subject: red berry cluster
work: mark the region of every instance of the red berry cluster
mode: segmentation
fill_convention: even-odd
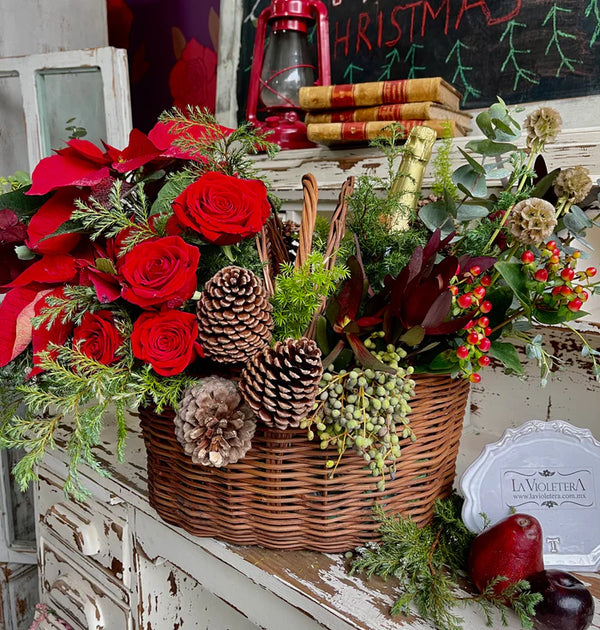
[[[537,305],[542,308],[557,310],[561,308],[566,308],[573,312],[578,312],[589,297],[590,280],[598,273],[594,266],[581,271],[576,271],[576,266],[582,254],[578,251],[568,254],[559,249],[555,241],[549,241],[541,247],[538,260],[533,252],[528,250],[521,255],[522,269],[530,279],[528,287],[539,294]]]
[[[491,277],[487,275],[481,275],[481,269],[477,266],[473,266],[464,276],[463,280],[451,286],[454,303],[454,313],[458,315],[472,311],[473,317],[465,326],[461,335],[465,341],[456,349],[456,355],[459,361],[460,368],[464,376],[474,383],[480,382],[481,376],[477,373],[480,369],[489,365],[490,359],[487,353],[491,346],[489,336],[492,332],[487,315],[492,310],[492,303],[485,299],[487,287],[491,285]]]

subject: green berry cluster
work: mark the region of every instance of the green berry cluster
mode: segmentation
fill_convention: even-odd
[[[390,344],[383,350],[372,350],[373,356],[394,370],[389,372],[357,367],[347,370],[335,371],[332,364],[325,370],[320,385],[320,392],[313,414],[300,425],[308,429],[308,439],[319,438],[322,450],[334,445],[338,452],[337,461],[327,460],[327,467],[334,472],[346,450],[351,447],[364,458],[374,476],[381,477],[377,485],[380,491],[385,490],[385,473],[395,473],[395,463],[401,453],[400,439],[416,440],[415,436],[409,424],[410,407],[408,402],[414,394],[414,382],[410,377],[414,368],[401,366],[400,362],[406,355],[406,351]],[[372,339],[367,339],[365,345],[374,348],[380,333],[375,333]]]

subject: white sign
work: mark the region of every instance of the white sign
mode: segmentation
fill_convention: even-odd
[[[477,533],[482,530],[484,521],[482,514],[494,524],[514,511],[535,516],[541,523],[544,539],[544,561],[546,568],[574,569],[596,571],[600,566],[600,499],[597,494],[600,481],[600,442],[596,441],[589,430],[578,428],[566,422],[557,420],[548,422],[530,421],[515,429],[508,429],[498,442],[487,445],[481,455],[467,468],[459,484],[465,500],[462,519],[470,530]]]

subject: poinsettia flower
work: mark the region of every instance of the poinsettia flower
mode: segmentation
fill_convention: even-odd
[[[51,236],[58,228],[70,219],[74,208],[74,203],[77,198],[85,200],[88,194],[75,187],[69,187],[58,191],[46,202],[38,210],[31,219],[27,228],[27,236],[26,245],[33,251],[40,254],[59,253],[69,253],[79,242],[81,237],[79,233],[74,232]]]
[[[179,142],[184,138],[189,138],[199,142],[206,143],[218,137],[228,137],[234,130],[228,127],[217,125],[213,129],[199,123],[187,125],[184,133],[178,129],[179,125],[173,121],[159,122],[152,128],[148,134],[148,138],[155,146],[161,150],[162,157],[169,157],[174,158],[200,161],[205,162],[206,158],[198,154],[198,152],[190,150],[179,145]]]
[[[215,51],[201,44],[192,37],[186,44],[178,60],[171,70],[169,84],[174,106],[182,110],[187,106],[197,106],[201,108],[206,108],[211,112],[215,112],[216,94],[217,64],[217,55]]]
[[[0,244],[23,243],[27,234],[27,228],[19,219],[16,213],[9,209],[0,209]]]
[[[4,367],[28,347],[31,342],[32,336],[31,318],[34,314],[35,301],[51,290],[47,289],[41,292],[36,289],[19,287],[8,292],[0,304],[0,320],[2,324],[0,328],[0,367]]]
[[[133,129],[130,133],[128,146],[120,152],[111,147],[107,148],[107,152],[113,161],[112,168],[121,173],[125,173],[133,171],[161,156],[161,150],[156,147],[143,132],[137,129]]]
[[[17,287],[26,287],[30,285],[41,284],[52,284],[65,283],[71,281],[76,277],[79,265],[74,257],[66,254],[47,254],[35,262],[7,286],[12,288]]]
[[[91,186],[97,183],[109,175],[109,166],[112,162],[109,156],[90,141],[79,139],[71,139],[65,148],[56,151],[54,155],[42,159],[35,168],[32,174],[32,185],[27,194],[32,195],[42,195],[53,190],[67,186]]]

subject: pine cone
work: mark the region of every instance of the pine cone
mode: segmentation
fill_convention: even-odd
[[[220,270],[206,283],[205,288],[197,304],[197,314],[199,322],[199,338],[207,358],[224,363],[244,363],[271,342],[273,323],[271,313],[272,307],[262,284],[258,277],[249,270],[234,266],[229,266]]]
[[[240,389],[245,400],[252,409],[267,426],[281,429],[296,428],[312,409],[317,393],[323,369],[321,361],[321,352],[313,340],[304,337],[299,340],[291,339],[277,342],[272,348],[266,348],[252,358],[243,370],[241,376]]]
[[[512,234],[522,245],[537,245],[546,239],[550,237],[557,223],[554,206],[550,202],[537,198],[530,198],[517,203],[513,208],[509,217],[509,226]]]
[[[186,453],[191,456],[192,462],[208,466],[221,467],[235,463],[244,457],[250,448],[256,425],[256,420],[250,408],[243,402],[236,385],[233,381],[216,376],[210,376],[185,391],[174,420],[176,437]]]

